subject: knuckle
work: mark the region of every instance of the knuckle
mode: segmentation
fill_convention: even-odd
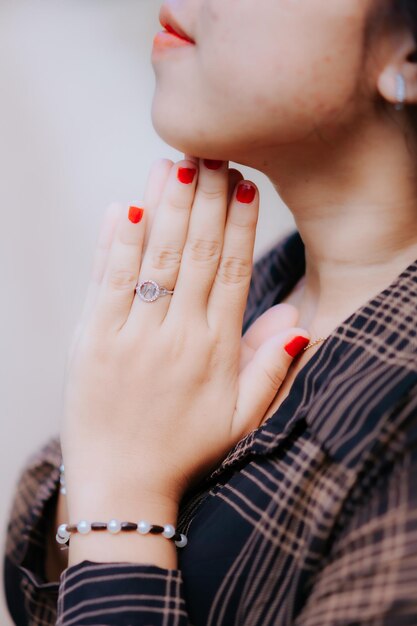
[[[137,281],[137,277],[136,273],[131,270],[121,269],[115,269],[110,271],[108,275],[107,282],[110,287],[116,290],[132,290],[135,288]]]
[[[226,257],[222,257],[218,271],[218,279],[223,283],[227,285],[242,284],[240,283],[245,282],[250,278],[252,270],[252,262],[242,258],[231,256]]]
[[[173,195],[169,200],[168,209],[176,213],[190,213],[190,203],[184,200],[184,197],[181,195]]]
[[[133,233],[129,232],[121,232],[118,236],[119,241],[124,247],[131,248],[131,247],[136,248],[138,247],[138,243],[137,236],[131,234]]]
[[[220,242],[211,240],[208,240],[197,238],[190,240],[187,246],[189,255],[191,260],[199,262],[203,261],[213,261],[218,262],[220,257]]]
[[[202,199],[210,201],[215,200],[221,200],[226,201],[227,194],[223,188],[212,188],[200,186],[198,189],[198,193],[202,198]]]
[[[166,245],[162,247],[155,247],[152,251],[152,264],[153,268],[158,270],[165,269],[176,268],[181,262],[182,252],[176,247]]]
[[[283,371],[276,369],[272,370],[267,368],[264,365],[263,371],[265,378],[271,389],[272,390],[277,391],[281,386],[283,382],[284,378]]]
[[[228,219],[231,226],[234,229],[241,231],[245,234],[252,231],[256,228],[258,219],[258,215],[256,213],[244,212],[244,214],[241,212],[240,214],[236,214]]]

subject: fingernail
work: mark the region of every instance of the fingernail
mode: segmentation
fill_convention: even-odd
[[[248,204],[254,201],[256,193],[256,188],[252,184],[248,183],[242,183],[238,185],[236,197],[239,202]]]
[[[216,160],[204,159],[203,161],[205,166],[209,169],[212,170],[217,170],[221,168],[223,163],[224,162],[220,160]]]
[[[303,336],[296,336],[283,347],[289,355],[293,357],[297,356],[309,343],[310,341],[309,339]]]
[[[196,173],[196,169],[194,168],[183,168],[179,167],[178,170],[177,175],[178,179],[181,183],[188,184],[192,183],[194,179]]]
[[[129,207],[128,217],[131,222],[136,224],[140,222],[142,218],[144,213],[144,209],[139,207],[131,206]]]

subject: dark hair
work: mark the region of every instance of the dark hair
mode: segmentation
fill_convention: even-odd
[[[394,0],[393,10],[397,12],[399,17],[408,25],[415,38],[417,45],[417,0]],[[410,60],[417,62],[417,50],[414,50],[411,56]]]
[[[388,0],[388,18],[393,21],[403,25],[406,25],[414,36],[416,47],[411,53],[408,58],[409,61],[417,63],[417,0]],[[417,105],[411,104],[413,105],[407,105],[406,109],[411,127],[415,138],[417,138]]]

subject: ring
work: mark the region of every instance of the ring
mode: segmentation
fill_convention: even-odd
[[[146,280],[136,286],[135,291],[139,298],[145,302],[152,302],[156,301],[160,297],[166,295],[170,295],[175,292],[159,286],[157,282],[150,280]]]

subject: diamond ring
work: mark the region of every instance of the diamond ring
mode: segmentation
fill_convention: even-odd
[[[136,286],[135,291],[139,298],[145,302],[152,302],[156,301],[160,297],[166,295],[170,295],[175,292],[159,286],[156,282],[151,280],[147,280],[142,282]]]

